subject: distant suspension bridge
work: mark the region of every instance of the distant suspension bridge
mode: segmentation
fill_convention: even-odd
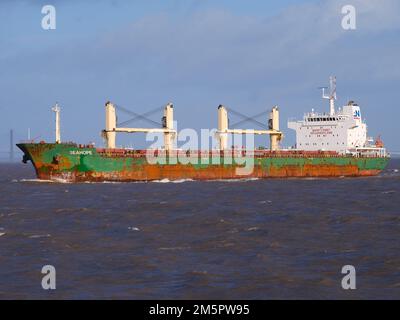
[[[0,161],[5,162],[15,162],[15,149],[14,134],[14,130],[11,129],[9,132],[9,148],[6,152],[5,150],[0,150]]]

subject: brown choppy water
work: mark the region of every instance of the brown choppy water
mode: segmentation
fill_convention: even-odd
[[[348,179],[269,180],[162,183],[110,183],[66,184],[37,182],[30,165],[0,165],[0,299],[20,298],[71,298],[173,299],[177,298],[226,299],[309,299],[400,298],[400,172],[400,160],[392,160],[388,169],[380,177]],[[57,271],[57,289],[52,292],[41,289],[41,267],[48,264],[54,265]],[[341,267],[349,264],[355,266],[357,273],[357,290],[346,291],[341,288]]]

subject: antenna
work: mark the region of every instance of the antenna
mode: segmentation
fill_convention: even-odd
[[[330,76],[330,85],[329,89],[330,89],[329,95],[327,95],[325,94],[325,90],[329,88],[327,87],[319,87],[319,89],[322,89],[322,98],[324,99],[328,99],[330,102],[330,114],[332,117],[335,113],[334,99],[335,100],[337,99],[336,90],[336,77],[334,76]]]
[[[337,99],[336,92],[336,76],[331,76],[330,79],[330,96],[334,99],[336,100]]]

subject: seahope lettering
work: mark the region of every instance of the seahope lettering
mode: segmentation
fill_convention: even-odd
[[[88,150],[73,150],[69,152],[71,153],[69,154],[74,155],[92,155],[92,151]]]

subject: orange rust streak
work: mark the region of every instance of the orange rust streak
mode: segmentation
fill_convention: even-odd
[[[132,167],[118,172],[71,172],[64,176],[60,173],[52,175],[51,170],[49,173],[42,171],[38,167],[38,177],[42,179],[50,179],[57,177],[79,182],[80,181],[146,181],[167,179],[171,180],[188,179],[199,180],[230,179],[247,178],[251,177],[260,178],[317,177],[336,177],[345,176],[349,177],[360,176],[372,176],[378,174],[380,170],[364,170],[360,171],[356,166],[339,166],[319,165],[289,166],[264,168],[256,165],[253,171],[250,175],[238,175],[234,166],[213,165],[206,168],[195,168],[195,166],[178,164],[174,165],[148,165],[141,165],[136,168]]]

